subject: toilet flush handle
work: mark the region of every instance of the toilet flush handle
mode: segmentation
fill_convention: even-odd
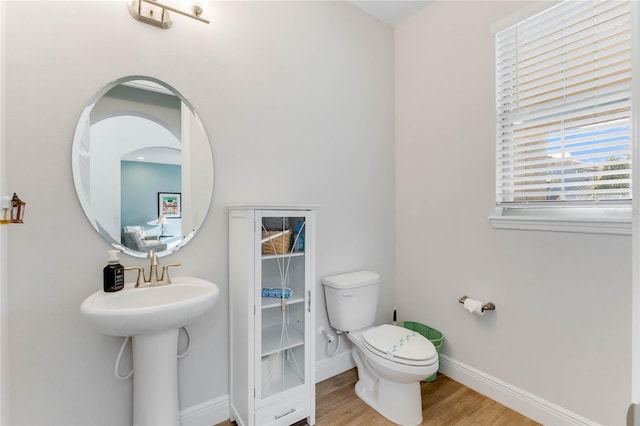
[[[346,297],[351,297],[352,293],[350,292],[345,292],[341,294],[343,295],[341,296]]]

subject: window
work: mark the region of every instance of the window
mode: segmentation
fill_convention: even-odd
[[[497,166],[496,170],[497,206],[501,217],[565,217],[578,214],[620,216],[620,211],[631,209],[631,14],[629,1],[567,1],[496,33]]]

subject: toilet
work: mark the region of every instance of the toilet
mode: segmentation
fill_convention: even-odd
[[[387,324],[374,326],[378,297],[379,274],[369,271],[357,271],[326,277],[321,280],[324,288],[329,321],[332,327],[345,333],[353,344],[352,355],[357,366],[358,378],[355,388],[357,396],[392,422],[403,425],[419,425],[422,421],[422,410],[420,382],[435,373],[439,366],[437,353],[433,344],[420,334],[405,328]]]

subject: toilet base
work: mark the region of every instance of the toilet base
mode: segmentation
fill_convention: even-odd
[[[372,408],[391,421],[404,426],[412,426],[422,424],[422,406],[420,382],[416,381],[400,382],[388,379],[373,371],[360,350],[355,346],[351,352],[357,367],[359,379],[355,387],[356,395]]]
[[[423,419],[422,414],[421,392],[419,383],[404,384],[393,382],[380,378],[380,382],[377,389],[378,393],[376,396],[374,389],[367,388],[360,379],[356,384],[355,389],[356,395],[371,407],[389,420],[397,424],[405,426],[412,426],[421,424]]]

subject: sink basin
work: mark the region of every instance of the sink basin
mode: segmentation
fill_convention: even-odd
[[[179,329],[207,311],[213,306],[219,297],[219,289],[215,284],[198,278],[190,277],[178,277],[173,279],[171,284],[152,287],[134,288],[132,283],[119,292],[108,293],[100,290],[87,297],[81,305],[81,311],[101,333],[113,336],[134,336],[169,329]]]

